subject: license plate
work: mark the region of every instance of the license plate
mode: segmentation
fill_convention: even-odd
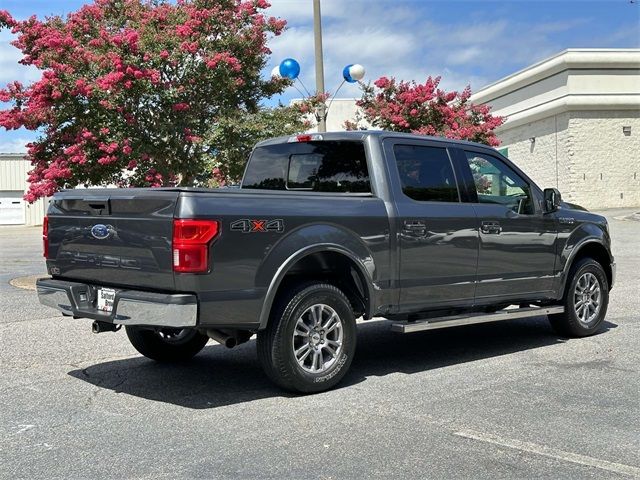
[[[107,288],[97,288],[97,309],[106,312],[110,313],[113,309],[114,302],[116,290]]]

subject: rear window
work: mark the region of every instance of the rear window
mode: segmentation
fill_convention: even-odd
[[[259,147],[255,149],[250,159],[242,184],[242,188],[325,192],[366,193],[371,191],[363,142],[357,141],[319,141],[313,142],[286,143]]]

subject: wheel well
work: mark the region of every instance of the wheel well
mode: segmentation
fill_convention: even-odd
[[[330,251],[323,251],[308,255],[297,261],[287,272],[280,284],[276,293],[275,299],[294,285],[311,281],[317,281],[331,284],[342,290],[351,303],[356,318],[363,315],[367,318],[369,313],[367,309],[368,301],[368,293],[366,280],[355,262],[350,258],[342,253]],[[272,304],[276,306],[276,300]]]
[[[586,258],[591,258],[598,262],[602,267],[606,274],[609,287],[611,289],[612,278],[611,261],[608,253],[604,246],[599,243],[591,242],[580,248],[571,263],[571,267],[580,260]]]

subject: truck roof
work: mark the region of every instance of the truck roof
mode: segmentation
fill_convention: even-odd
[[[438,136],[429,136],[407,133],[378,130],[360,130],[358,131],[339,131],[319,133],[311,132],[310,135],[322,135],[323,140],[363,140],[368,137],[379,137],[381,140],[385,138],[400,138],[420,140],[428,140],[443,143],[467,145],[493,149],[493,147],[475,142],[454,139]],[[287,136],[282,136],[269,139],[259,142],[255,147],[285,143],[291,138],[297,135],[289,135]]]

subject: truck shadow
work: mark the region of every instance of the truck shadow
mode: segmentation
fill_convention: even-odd
[[[246,402],[266,398],[295,396],[286,393],[274,386],[263,373],[255,353],[255,339],[232,350],[219,345],[210,345],[191,361],[180,364],[165,365],[140,357],[105,362],[82,369],[70,371],[69,375],[99,387],[147,399],[195,409],[205,409]],[[494,324],[486,324],[407,334],[391,333],[389,322],[375,322],[360,324],[358,328],[358,348],[349,373],[337,388],[343,388],[366,381],[367,377],[397,373],[412,374],[553,345],[566,342],[552,331],[546,319],[542,317]],[[602,333],[617,326],[613,323],[605,322]]]

